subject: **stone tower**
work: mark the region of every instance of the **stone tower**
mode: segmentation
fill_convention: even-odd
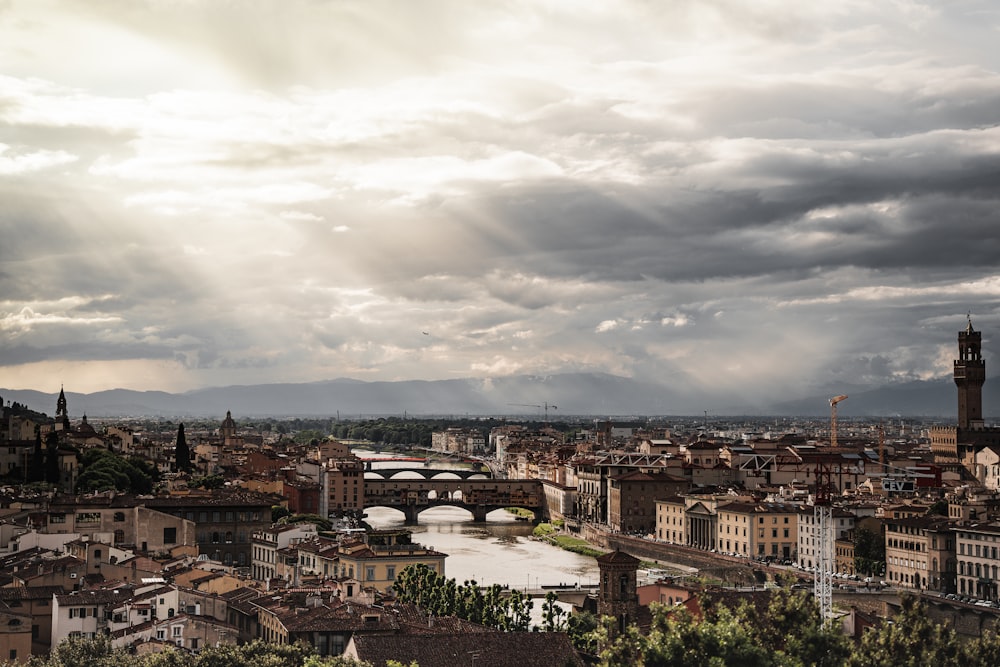
[[[600,574],[600,581],[598,603],[598,616],[612,616],[617,619],[617,632],[624,632],[629,625],[637,622],[639,609],[637,586],[637,572],[640,560],[624,552],[617,550],[603,555],[597,558]]]
[[[959,429],[983,429],[982,387],[985,381],[985,362],[981,354],[982,334],[973,329],[970,315],[967,328],[958,334],[959,358],[954,361],[954,380],[958,390],[958,407],[957,420]]]
[[[62,386],[57,400],[57,404],[55,416],[57,428],[61,427],[64,430],[70,430],[67,400]]]
[[[227,411],[225,419],[220,426],[219,433],[223,441],[227,441],[235,437],[237,429],[234,421],[231,415],[231,411]]]

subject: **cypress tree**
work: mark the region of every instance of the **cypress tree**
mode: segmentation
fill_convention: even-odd
[[[179,423],[175,451],[175,466],[178,471],[188,471],[191,469],[190,450],[186,442],[186,438],[183,423]]]
[[[46,456],[45,479],[49,483],[58,485],[60,481],[60,474],[58,448],[59,448],[59,439],[58,435],[55,431],[51,431],[47,434],[46,441],[47,449]]]
[[[40,425],[35,425],[35,442],[32,460],[29,470],[29,482],[39,482],[45,480],[45,454],[42,445]]]

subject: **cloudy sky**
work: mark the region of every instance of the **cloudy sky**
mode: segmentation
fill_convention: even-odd
[[[116,387],[178,391],[200,387],[350,377],[365,380],[430,379],[597,371],[729,394],[798,397],[803,391],[946,376],[969,311],[989,350],[1000,329],[1000,10],[994,2],[708,0],[663,2],[318,0],[0,0],[0,387],[87,392]]]

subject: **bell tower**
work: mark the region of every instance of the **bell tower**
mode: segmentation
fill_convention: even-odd
[[[959,358],[954,361],[954,380],[958,390],[958,407],[957,420],[959,429],[982,429],[984,425],[982,405],[982,390],[985,380],[985,362],[981,353],[982,333],[973,329],[970,314],[966,330],[958,333]]]
[[[598,603],[598,616],[613,616],[617,621],[617,632],[623,633],[628,626],[635,623],[638,619],[639,606],[637,588],[637,570],[642,561],[624,552],[617,550],[603,555],[597,558],[600,574],[600,581]]]
[[[57,429],[61,427],[64,430],[69,430],[70,424],[68,414],[68,409],[67,400],[62,385],[58,396],[55,416]]]

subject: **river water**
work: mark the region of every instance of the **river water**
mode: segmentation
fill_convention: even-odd
[[[597,586],[599,569],[594,558],[566,551],[531,537],[533,527],[530,522],[517,521],[512,514],[502,510],[491,512],[485,522],[473,522],[471,513],[458,507],[437,507],[420,513],[417,526],[404,526],[413,532],[413,540],[448,555],[445,564],[445,576],[460,583],[473,579],[481,585],[498,584],[520,589],[559,585],[588,587]],[[374,528],[404,528],[403,512],[388,508],[374,507],[366,510],[366,521]],[[371,468],[414,468],[457,469],[459,465],[434,462],[429,466],[420,463],[374,462]],[[354,450],[361,457],[376,457],[371,451]],[[416,474],[400,473],[399,478],[416,478]]]

